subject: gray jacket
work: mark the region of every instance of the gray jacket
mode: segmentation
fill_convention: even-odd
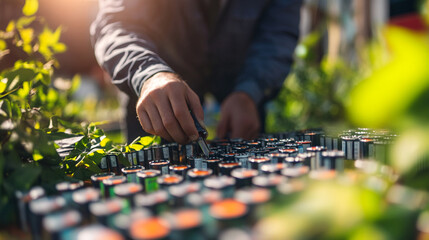
[[[207,92],[212,92],[221,102],[231,91],[243,91],[249,94],[257,104],[273,98],[281,87],[291,67],[293,54],[299,33],[300,0],[229,0],[223,8],[214,26],[208,26],[206,19],[206,13],[201,6],[202,0],[100,0],[99,13],[91,28],[91,32],[97,60],[110,74],[114,84],[133,98],[138,97],[144,81],[159,71],[177,72],[200,96]]]

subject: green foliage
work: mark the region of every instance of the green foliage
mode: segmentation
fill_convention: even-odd
[[[16,190],[26,190],[35,185],[50,186],[69,177],[86,180],[92,174],[100,172],[98,165],[105,154],[117,154],[121,163],[125,165],[129,165],[122,153],[133,150],[138,150],[159,140],[151,137],[138,138],[129,146],[116,145],[106,137],[103,131],[97,127],[99,123],[81,123],[77,117],[80,110],[80,106],[71,100],[71,96],[78,87],[80,80],[79,76],[75,76],[65,87],[52,82],[53,69],[59,65],[53,55],[66,51],[66,47],[60,40],[62,27],[52,30],[43,24],[43,20],[35,15],[38,9],[38,0],[26,0],[23,12],[25,16],[10,22],[4,31],[0,31],[0,60],[9,53],[8,47],[13,45],[27,54],[27,58],[19,60],[9,69],[1,70],[0,75],[0,212],[1,216],[0,225],[9,224],[15,221],[14,206],[14,195]],[[54,142],[58,140],[65,140],[78,137],[80,140],[72,145],[73,149],[69,155],[64,158],[60,157],[57,150],[60,146]],[[35,29],[42,29],[41,33]]]
[[[320,36],[318,32],[313,32],[297,46],[295,56],[296,57],[295,64],[280,93],[273,103],[273,108],[267,116],[267,132],[274,132],[319,127],[338,122],[344,121],[345,117],[345,99],[356,81],[357,75],[357,69],[348,65],[340,60],[333,63],[324,59],[320,64],[313,54],[316,50],[317,44],[320,40]]]

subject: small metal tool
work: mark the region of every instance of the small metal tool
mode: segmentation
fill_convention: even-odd
[[[205,140],[207,138],[208,134],[205,128],[202,127],[196,118],[192,111],[190,111],[192,117],[195,125],[198,131],[199,135],[197,142],[201,149],[204,155],[207,157],[209,156],[210,150]]]

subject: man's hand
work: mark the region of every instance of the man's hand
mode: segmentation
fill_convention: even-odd
[[[173,73],[161,72],[156,74],[146,81],[142,87],[140,97],[136,106],[136,111],[142,128],[148,133],[160,136],[169,141],[174,141],[181,144],[185,144],[198,138],[198,132],[195,126],[189,111],[191,109],[200,123],[203,123],[204,115],[203,110],[198,97],[191,89],[180,77]]]
[[[256,105],[252,99],[244,92],[234,92],[227,97],[224,101],[221,106],[221,116],[219,124],[217,128],[217,137],[222,139],[226,137],[227,133],[231,133],[229,137],[234,138],[254,139],[258,136],[260,129],[260,122],[258,113]]]

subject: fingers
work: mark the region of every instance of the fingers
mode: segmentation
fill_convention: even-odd
[[[185,134],[190,140],[194,141],[198,139],[198,132],[196,128],[192,118],[189,112],[188,105],[185,98],[181,97],[180,93],[175,93],[177,94],[172,94],[170,101],[171,103],[172,111],[177,120],[180,125],[181,128]]]
[[[162,120],[157,108],[154,104],[147,104],[145,107],[147,114],[148,115],[153,128],[153,134],[160,136],[168,141],[173,141],[173,139],[171,136],[164,127]]]
[[[218,124],[216,133],[218,138],[221,139],[227,138],[226,137],[227,133],[229,130],[228,126],[230,121],[230,117],[228,113],[223,113],[225,114],[221,114],[221,116],[220,120]]]
[[[190,89],[188,90],[186,94],[189,107],[193,112],[198,121],[199,121],[200,125],[206,128],[204,122],[204,112],[202,107],[200,101],[199,97]]]

